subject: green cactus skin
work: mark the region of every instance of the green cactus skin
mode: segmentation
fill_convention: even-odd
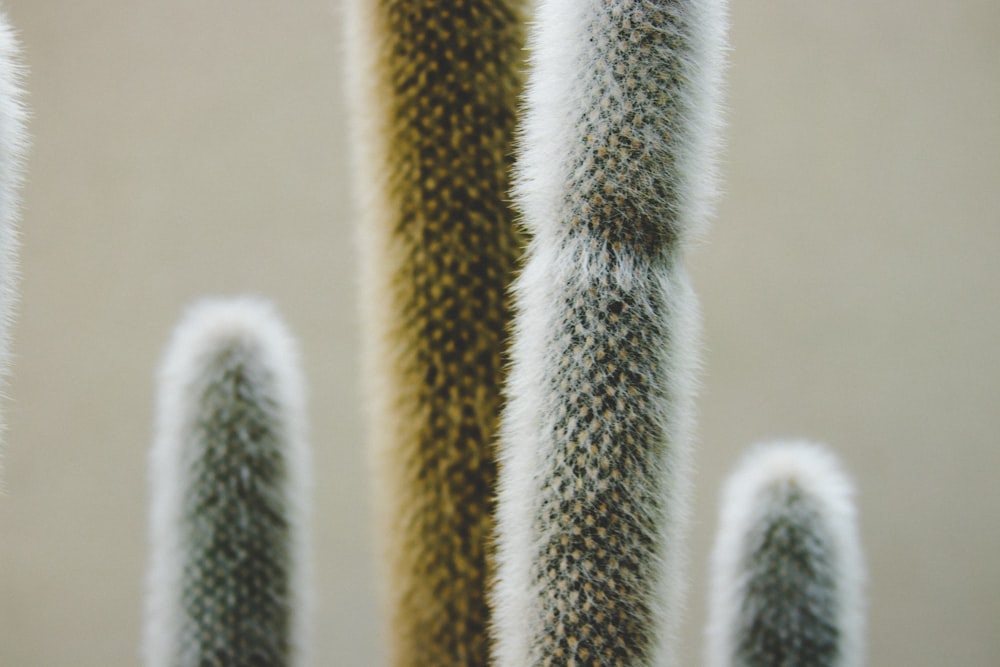
[[[18,297],[17,277],[18,243],[16,227],[20,205],[20,195],[28,145],[27,117],[22,86],[23,72],[20,45],[5,13],[0,10],[0,394],[5,388],[11,360],[10,343],[10,327]],[[3,443],[4,421],[0,415],[0,447]]]
[[[659,665],[671,662],[683,588],[682,534],[687,514],[698,312],[682,263],[686,241],[704,225],[711,205],[725,15],[721,1],[546,0],[540,4],[529,46],[532,58],[523,135],[519,147],[514,194],[531,237],[526,266],[515,287],[516,314],[507,407],[502,424],[498,516],[498,579],[494,595],[494,663],[500,667],[555,665]]]
[[[714,552],[706,654],[709,667],[859,667],[863,662],[863,562],[857,530],[852,484],[831,452],[813,443],[794,441],[755,447],[728,480],[723,493],[719,531]]]
[[[160,371],[157,433],[151,455],[152,508],[151,515],[152,559],[149,573],[145,657],[147,667],[202,667],[206,665],[292,667],[304,664],[306,498],[308,487],[308,453],[303,436],[304,424],[303,389],[295,343],[268,303],[248,298],[203,301],[191,309],[177,328]]]
[[[355,104],[357,173],[362,215],[360,223],[366,373],[383,569],[390,665],[486,665],[488,658],[488,588],[496,474],[494,440],[501,405],[502,357],[509,324],[508,288],[522,244],[507,196],[524,32],[520,0],[353,0],[349,2],[350,96]]]

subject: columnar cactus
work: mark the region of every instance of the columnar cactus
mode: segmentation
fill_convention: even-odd
[[[706,652],[709,667],[787,667],[807,665],[815,667],[856,667],[861,665],[864,610],[862,591],[863,567],[852,497],[852,484],[830,452],[812,443],[776,443],[752,451],[727,482],[722,496],[720,526],[714,551]]]
[[[533,66],[529,74],[525,123],[516,166],[516,198],[531,236],[526,266],[515,287],[516,316],[507,407],[502,426],[498,519],[498,580],[495,592],[495,663],[501,667],[537,665],[659,665],[671,660],[683,585],[681,544],[687,509],[698,313],[682,262],[686,242],[704,223],[710,208],[725,16],[721,0],[542,0],[529,42]]]
[[[10,360],[10,336],[9,329],[17,299],[17,255],[18,241],[15,227],[19,211],[21,183],[28,141],[26,129],[26,112],[23,102],[21,57],[19,44],[5,14],[0,10],[0,392],[6,383]],[[2,444],[3,422],[0,418],[0,444]]]
[[[495,476],[494,438],[501,404],[502,356],[509,319],[507,291],[522,243],[506,199],[523,43],[521,0],[351,0],[349,8],[351,98],[356,101],[358,182],[361,204],[362,276],[368,392],[384,565],[383,586],[390,619],[389,648],[392,665],[485,665],[488,658],[488,587]]]
[[[150,462],[152,493],[151,526],[152,547],[144,656],[147,667],[188,667],[215,665],[291,667],[302,664],[305,590],[304,550],[308,477],[308,453],[304,438],[304,393],[295,343],[267,302],[245,298],[204,301],[191,309],[176,330],[160,371],[156,435]]]

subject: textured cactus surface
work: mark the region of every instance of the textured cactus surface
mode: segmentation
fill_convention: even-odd
[[[303,437],[303,391],[294,342],[269,305],[254,299],[206,301],[191,309],[177,328],[161,369],[157,433],[151,457],[152,507],[152,547],[145,652],[148,667],[190,667],[212,665],[289,667],[300,664],[303,637],[305,496],[307,487],[307,452]]]
[[[862,594],[863,566],[856,525],[852,484],[830,452],[812,443],[795,442],[774,444],[754,450],[728,480],[723,496],[719,532],[713,556],[713,576],[706,653],[710,667],[855,667],[862,664],[863,604]]]
[[[353,0],[349,2],[352,92],[359,132],[358,144],[363,283],[371,425],[385,563],[383,588],[390,621],[390,663],[396,665],[485,665],[488,658],[488,585],[496,468],[493,442],[501,405],[502,353],[510,316],[506,293],[522,245],[506,196],[525,29],[519,1],[501,0]]]
[[[4,12],[0,10],[0,392],[4,388],[10,364],[10,326],[17,299],[17,271],[18,243],[15,225],[18,216],[22,176],[28,141],[26,131],[26,112],[23,102],[21,59],[19,44]],[[0,418],[0,444],[2,444],[4,423]]]
[[[682,2],[549,0],[541,2],[529,43],[531,54],[524,133],[518,152],[516,195],[531,237],[526,266],[516,285],[516,318],[507,408],[503,420],[498,528],[499,544],[494,633],[496,664],[505,667],[533,665],[650,665],[670,662],[682,588],[680,541],[687,510],[687,480],[696,360],[697,308],[682,263],[685,241],[704,224],[710,202],[724,14],[719,2]]]

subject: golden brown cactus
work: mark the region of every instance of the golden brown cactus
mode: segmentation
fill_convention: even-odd
[[[522,246],[506,197],[521,61],[523,26],[520,3],[509,0],[396,1],[351,0],[347,34],[352,44],[351,91],[359,133],[356,150],[360,165],[363,295],[371,417],[385,565],[383,588],[391,625],[391,663],[395,665],[486,665],[488,657],[488,578],[495,472],[493,442],[501,401],[502,353],[509,317],[505,293]]]

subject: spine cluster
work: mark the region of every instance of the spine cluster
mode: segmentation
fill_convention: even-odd
[[[810,665],[818,667],[856,667],[862,663],[863,607],[862,597],[863,568],[853,501],[853,486],[830,452],[809,442],[775,443],[752,451],[727,482],[722,496],[720,527],[714,551],[707,652],[709,667],[749,667]]]
[[[507,409],[503,420],[498,526],[498,580],[495,591],[495,662],[502,667],[537,665],[654,665],[669,661],[679,613],[683,561],[679,546],[687,512],[687,479],[697,351],[698,308],[682,264],[685,243],[704,223],[710,205],[724,13],[719,1],[545,0],[539,4],[535,30],[528,40],[532,60],[516,174],[516,199],[531,237],[526,265],[515,286],[516,313]]]
[[[151,454],[152,513],[151,520],[152,557],[150,570],[145,649],[146,667],[194,667],[204,665],[260,665],[290,667],[302,664],[304,582],[305,498],[308,487],[308,453],[304,439],[303,389],[295,343],[268,304],[248,298],[223,301],[205,301],[190,310],[175,332],[160,372],[156,437]]]
[[[524,22],[520,0],[354,0],[349,3],[352,90],[358,134],[364,319],[370,418],[385,565],[383,589],[390,618],[389,648],[392,665],[486,665],[489,612],[486,593],[493,566],[489,557],[496,473],[494,438],[499,417],[509,305],[506,293],[522,245],[507,199],[516,105],[520,88]]]

